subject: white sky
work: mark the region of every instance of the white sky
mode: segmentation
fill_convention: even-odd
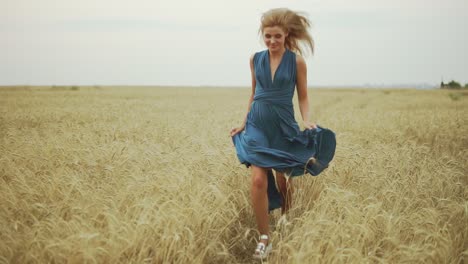
[[[0,85],[28,84],[33,85],[75,84],[80,85],[179,85],[248,86],[250,82],[248,59],[252,53],[265,48],[257,32],[261,14],[270,8],[283,7],[306,12],[313,24],[311,32],[316,42],[316,54],[312,57],[307,57],[309,85],[347,85],[420,83],[439,84],[442,77],[447,81],[454,79],[464,84],[468,82],[468,0],[330,0],[262,1],[239,0],[235,1],[203,0],[193,1],[125,0],[0,0]]]

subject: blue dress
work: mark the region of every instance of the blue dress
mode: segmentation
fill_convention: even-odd
[[[315,176],[325,169],[333,157],[336,145],[334,132],[319,125],[317,129],[301,131],[294,117],[294,111],[292,101],[296,85],[296,54],[287,48],[272,79],[270,68],[269,51],[265,50],[255,54],[253,60],[256,83],[254,99],[247,117],[244,131],[235,135],[232,139],[235,146],[239,161],[247,166],[254,165],[286,173],[287,176],[297,176],[309,173]],[[275,206],[270,191],[274,191],[272,182],[273,176],[269,170],[268,177],[269,186],[268,191],[270,202],[270,209]]]

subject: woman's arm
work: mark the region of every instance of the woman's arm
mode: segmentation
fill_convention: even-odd
[[[297,74],[297,83],[296,83],[298,95],[298,101],[301,114],[304,126],[307,129],[315,129],[316,125],[310,122],[309,111],[309,104],[307,92],[307,66],[304,59],[298,55],[296,56]]]
[[[241,126],[236,128],[232,128],[230,132],[231,137],[239,133],[245,129],[246,122],[247,120],[247,116],[250,110],[253,100],[255,92],[256,82],[255,76],[253,59],[254,55],[253,54],[250,58],[250,62],[251,80],[251,94],[248,103],[247,114],[246,114],[242,124]]]
[[[253,57],[254,59],[254,53],[250,58],[250,62],[251,80],[251,94],[248,103],[247,113],[242,124],[244,125],[242,125],[244,128],[247,120],[247,116],[250,111],[251,105],[253,101],[255,93],[256,82],[255,75]]]

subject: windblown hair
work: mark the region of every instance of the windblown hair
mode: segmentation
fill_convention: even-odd
[[[288,35],[285,40],[285,47],[302,55],[304,55],[306,50],[310,50],[313,55],[314,51],[314,41],[308,30],[311,25],[307,17],[301,13],[292,11],[286,8],[276,8],[268,11],[263,14],[261,20],[261,25],[259,31],[262,34],[265,27],[270,27],[277,26],[283,29]]]

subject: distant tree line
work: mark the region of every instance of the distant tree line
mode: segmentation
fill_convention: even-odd
[[[441,82],[440,88],[445,89],[468,89],[468,83],[463,87],[461,84],[453,80],[447,83]]]

